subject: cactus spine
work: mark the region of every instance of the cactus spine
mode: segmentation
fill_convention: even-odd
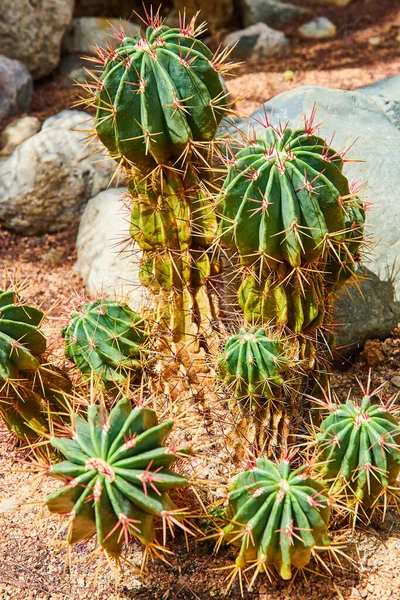
[[[322,485],[309,476],[307,466],[293,471],[288,460],[283,460],[277,465],[266,459],[258,458],[254,467],[237,475],[230,484],[229,503],[225,514],[230,523],[224,529],[225,538],[240,549],[235,566],[240,570],[254,568],[254,576],[250,588],[259,572],[268,572],[274,568],[283,579],[291,579],[293,569],[303,569],[310,561],[315,548],[329,545],[327,534],[327,526],[330,512],[327,499],[322,492]]]
[[[124,383],[130,373],[133,379],[141,370],[140,350],[146,338],[142,318],[124,303],[120,303],[101,298],[91,302],[83,303],[79,310],[72,311],[70,319],[70,324],[63,329],[61,334],[64,339],[64,346],[66,355],[87,378],[95,374],[105,383]]]
[[[156,543],[154,522],[157,518],[162,520],[164,529],[178,523],[180,513],[168,494],[173,490],[188,485],[188,480],[172,471],[171,467],[179,458],[187,456],[190,452],[188,448],[177,449],[172,446],[163,445],[173,426],[173,421],[158,422],[155,412],[147,408],[132,408],[129,400],[123,397],[109,414],[97,404],[89,406],[86,420],[78,415],[73,415],[71,437],[53,438],[51,444],[65,456],[65,462],[51,464],[48,474],[64,481],[65,485],[47,497],[46,504],[50,511],[67,517],[71,521],[67,541],[71,544],[97,536],[97,545],[114,558],[121,554],[123,543],[133,536],[150,548]]]

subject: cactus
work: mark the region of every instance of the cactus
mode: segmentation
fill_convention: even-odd
[[[0,290],[0,379],[5,380],[16,378],[20,370],[34,370],[38,368],[40,363],[37,357],[45,352],[46,346],[46,340],[42,332],[38,329],[44,317],[43,311],[24,303],[16,292],[12,288],[5,291]]]
[[[85,376],[89,377],[93,374],[99,376],[102,381],[108,383],[123,383],[127,378],[129,373],[135,374],[141,371],[140,349],[147,338],[144,329],[143,319],[125,304],[101,298],[94,301],[82,304],[80,310],[71,312],[70,324],[63,329],[61,334],[64,339],[65,354],[78,368]]]
[[[224,529],[225,538],[240,549],[236,562],[236,567],[241,570],[253,567],[255,572],[254,580],[259,572],[275,569],[283,579],[291,579],[293,568],[302,569],[309,563],[316,547],[329,546],[327,527],[330,512],[327,499],[322,492],[323,486],[308,474],[308,466],[292,470],[289,461],[283,460],[277,465],[266,459],[258,458],[254,467],[237,475],[230,484],[229,503],[225,514],[230,523]]]
[[[63,480],[65,485],[47,497],[46,504],[51,512],[66,516],[70,519],[68,542],[72,544],[90,538],[96,534],[98,546],[107,552],[110,556],[117,557],[121,554],[123,543],[128,541],[130,536],[134,536],[150,547],[155,543],[154,519],[161,517],[165,531],[167,526],[179,522],[179,513],[169,495],[169,491],[188,485],[188,479],[171,471],[172,465],[180,458],[190,454],[189,448],[177,449],[164,443],[173,426],[172,420],[159,424],[155,412],[147,408],[132,408],[128,398],[122,398],[108,415],[99,405],[89,405],[87,420],[77,415],[73,415],[71,437],[53,438],[51,444],[65,456],[66,461],[51,465],[49,475]]]
[[[281,387],[284,383],[282,373],[288,369],[288,363],[281,344],[278,340],[268,338],[265,329],[250,328],[249,330],[241,329],[238,334],[227,339],[223,356],[220,360],[220,370],[226,382],[232,390],[236,398],[243,399],[250,397],[269,398],[273,396],[274,387]]]
[[[150,171],[158,164],[165,165],[179,158],[191,141],[208,141],[214,137],[226,107],[225,93],[219,78],[218,67],[209,49],[196,37],[201,31],[195,29],[194,19],[186,25],[183,21],[180,28],[172,29],[163,25],[159,12],[148,14],[145,32],[129,38],[121,32],[121,44],[116,50],[101,56],[103,71],[98,82],[98,89],[95,100],[97,109],[95,127],[99,138],[117,160],[123,158],[143,171]]]
[[[328,403],[330,413],[321,424],[320,431],[317,435],[317,443],[320,450],[320,460],[322,464],[322,474],[325,479],[332,482],[334,491],[343,489],[349,499],[352,495],[356,502],[366,508],[373,506],[390,486],[394,486],[400,470],[400,427],[397,419],[390,411],[390,402],[386,404],[376,399],[375,392],[370,394],[368,389],[361,401],[348,398],[345,404]]]

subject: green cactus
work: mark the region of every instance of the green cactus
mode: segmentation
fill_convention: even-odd
[[[142,368],[140,354],[141,348],[146,339],[142,317],[130,309],[126,304],[102,298],[82,304],[80,310],[76,310],[71,313],[70,324],[63,329],[61,334],[64,339],[65,354],[78,368],[85,376],[89,377],[94,374],[107,384],[122,383],[126,381],[129,373],[136,375]]]
[[[341,200],[351,196],[348,180],[342,173],[343,161],[340,155],[328,146],[323,139],[314,135],[314,128],[309,126],[302,130],[276,129],[267,124],[264,136],[240,150],[229,169],[219,204],[221,218],[220,231],[225,245],[238,253],[243,264],[250,265],[261,260],[261,265],[269,269],[275,268],[283,262],[294,268],[319,260],[324,257],[331,247],[325,241],[337,244],[345,239],[345,216]]]
[[[199,34],[194,25],[194,20],[175,29],[164,26],[158,12],[147,16],[147,27],[144,33],[140,33],[133,37],[127,37],[121,32],[121,45],[115,50],[101,54],[103,70],[99,80],[95,100],[97,109],[95,127],[99,138],[117,160],[125,159],[147,173],[158,164],[165,165],[179,158],[191,141],[208,141],[214,137],[226,107],[225,95],[219,76],[219,65],[208,48],[195,36]]]
[[[224,354],[220,361],[220,372],[231,389],[237,399],[245,399],[254,397],[271,398],[274,392],[274,388],[283,386],[284,382],[282,373],[288,369],[288,363],[281,344],[278,340],[268,338],[265,329],[250,328],[249,330],[241,329],[239,333],[228,338],[225,345]]]
[[[373,399],[374,395],[367,392],[360,402],[349,398],[345,404],[329,404],[330,415],[322,422],[317,438],[317,443],[320,450],[320,460],[322,464],[322,474],[325,479],[333,482],[333,489],[343,489],[349,498],[350,491],[356,502],[367,508],[375,504],[388,487],[394,486],[400,470],[400,429],[398,421],[390,411],[389,406]]]
[[[23,302],[17,293],[12,288],[5,291],[0,290],[0,379],[5,380],[16,378],[20,370],[34,370],[38,368],[40,363],[37,357],[46,351],[46,340],[42,332],[38,329],[44,317],[42,311]]]
[[[52,465],[48,474],[64,481],[65,485],[47,497],[46,504],[51,512],[67,516],[70,520],[68,543],[73,544],[96,535],[98,545],[110,555],[117,558],[121,553],[123,544],[133,535],[149,547],[155,543],[154,521],[158,518],[162,519],[164,528],[177,522],[180,514],[169,495],[169,491],[188,485],[188,479],[171,471],[172,465],[180,458],[190,454],[189,448],[178,449],[163,445],[174,424],[171,420],[159,424],[155,412],[147,408],[132,408],[129,400],[123,397],[108,415],[99,405],[89,405],[87,420],[77,415],[73,415],[71,437],[53,438],[52,445],[66,457],[66,461]]]
[[[293,568],[302,569],[310,562],[315,548],[329,545],[327,534],[327,527],[330,511],[327,499],[322,492],[323,486],[308,474],[308,467],[292,470],[289,461],[283,460],[277,466],[269,460],[258,458],[254,467],[237,475],[230,485],[229,502],[226,513],[229,523],[224,530],[225,538],[240,549],[235,565],[240,569],[255,568],[255,578],[259,572],[268,571],[273,567],[283,579],[291,579]]]

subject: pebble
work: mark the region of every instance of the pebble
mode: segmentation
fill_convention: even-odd
[[[0,148],[1,146],[0,156],[6,156],[11,155],[18,145],[39,131],[41,127],[40,121],[35,116],[25,116],[13,120],[3,131],[0,138]]]
[[[328,19],[325,17],[318,17],[318,18],[307,23],[299,27],[298,31],[301,37],[308,39],[323,39],[335,37],[337,32],[336,26]]]
[[[400,388],[400,376],[395,376],[391,379],[391,383],[395,386],[399,388]]]
[[[283,79],[286,81],[293,81],[295,77],[295,73],[291,70],[288,70],[283,73]]]
[[[381,38],[378,36],[374,37],[371,37],[368,39],[368,43],[373,46],[379,46],[381,43]]]

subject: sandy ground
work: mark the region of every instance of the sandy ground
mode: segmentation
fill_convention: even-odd
[[[58,520],[48,514],[41,504],[47,492],[58,485],[50,481],[40,484],[23,461],[27,458],[24,452],[17,452],[13,441],[7,432],[0,428],[0,600],[128,599],[151,600],[240,598],[240,592],[236,584],[225,597],[225,572],[213,570],[234,563],[235,550],[226,549],[216,559],[205,542],[191,543],[188,553],[182,536],[178,535],[172,545],[174,552],[170,567],[159,561],[149,565],[145,576],[137,577],[132,567],[125,565],[124,575],[115,576],[106,565],[101,565],[96,586],[94,582],[98,563],[97,559],[90,564],[92,546],[78,545],[70,563],[62,546],[63,534]],[[227,81],[229,89],[234,96],[247,92],[247,99],[238,102],[238,107],[246,116],[274,95],[300,85],[309,84],[351,89],[400,73],[400,6],[392,0],[355,0],[348,8],[340,9],[320,2],[293,0],[299,4],[305,4],[316,14],[327,15],[338,26],[338,36],[334,41],[317,43],[303,42],[296,37],[296,24],[285,29],[291,44],[283,55],[258,64],[241,67],[236,77]],[[374,520],[367,529],[360,529],[356,535],[344,532],[341,538],[353,562],[343,560],[328,573],[312,562],[310,570],[289,583],[276,580],[272,584],[260,579],[253,593],[245,593],[245,599],[270,600],[342,600],[363,598],[369,600],[400,599],[400,519],[394,510],[389,510],[386,521]],[[73,269],[77,227],[59,234],[28,238],[0,231],[0,264],[6,277],[30,278],[26,296],[47,309],[53,308],[49,322],[55,332],[62,327],[71,295],[82,290],[82,283]],[[334,388],[343,397],[350,385],[354,386],[357,378],[366,381],[368,366],[374,366],[373,379],[376,384],[389,380],[387,393],[396,393],[396,388],[390,382],[393,376],[400,375],[400,335],[397,329],[387,341],[379,342],[363,356],[337,363],[333,379]],[[61,88],[61,76],[43,82],[35,88],[33,113],[43,120],[53,114],[72,105],[77,92]],[[127,557],[132,563],[140,564],[141,550],[133,543],[128,549]],[[286,81],[282,75],[288,70],[294,71],[293,81]],[[380,37],[379,45],[374,46],[368,41],[372,37]],[[60,338],[54,334],[54,348],[60,349]],[[220,465],[222,486],[225,476],[224,465]]]

